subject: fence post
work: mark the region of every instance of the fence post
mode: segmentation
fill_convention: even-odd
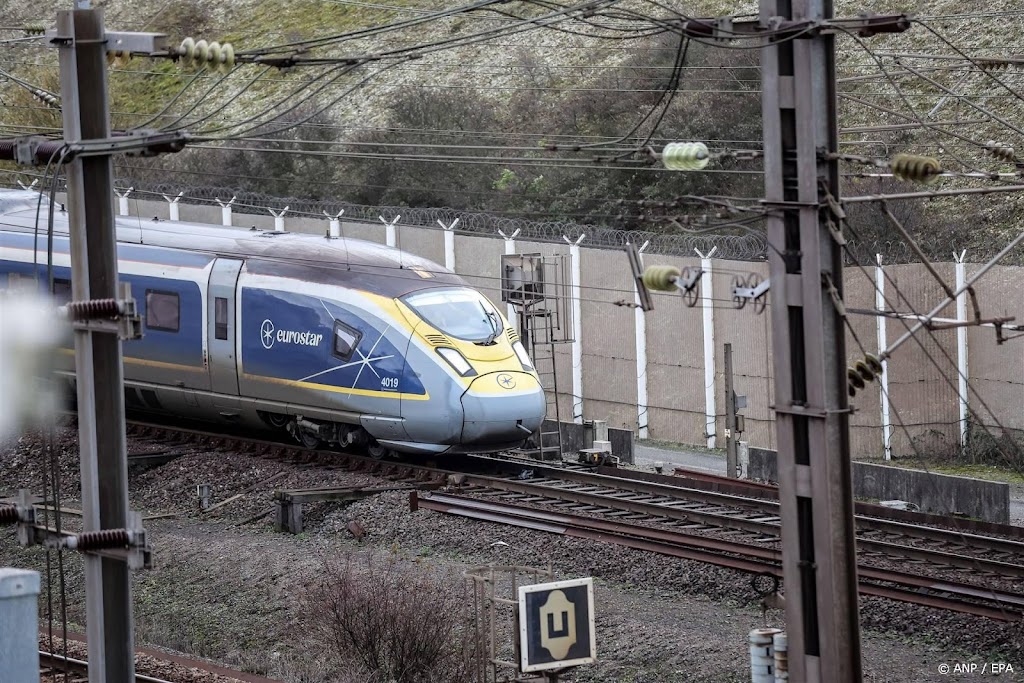
[[[124,193],[118,192],[115,188],[114,193],[118,197],[119,207],[119,216],[130,216],[129,209],[128,198],[134,187],[129,187]]]
[[[880,381],[880,399],[884,454],[884,460],[890,460],[892,456],[892,447],[891,443],[892,429],[890,417],[890,400],[888,378],[888,360],[884,358],[881,362],[882,370]],[[886,311],[885,291],[885,279],[881,254],[876,254],[875,291],[875,299],[876,309],[880,314]],[[880,358],[887,348],[887,318],[883,315],[878,315],[876,318],[878,351]]]
[[[967,327],[962,325],[956,329],[957,343],[958,393],[960,437],[961,448],[966,449],[968,442],[968,418],[969,414],[968,399],[968,358]],[[965,266],[964,260],[966,255],[966,249],[958,255],[954,252],[955,268],[956,290],[960,292],[956,300],[956,308],[957,320],[962,323],[967,322],[967,292],[962,290],[966,281]]]
[[[218,198],[216,198],[217,203],[222,207],[222,225],[227,226],[232,226],[232,206],[237,196],[233,196],[227,203],[223,202]]]
[[[649,429],[647,367],[646,315],[640,306],[639,292],[634,291],[635,340],[636,348],[636,359],[638,426],[638,438],[643,439],[649,438]],[[637,250],[641,268],[643,267],[643,261],[642,254],[649,245],[649,241],[645,241]]]
[[[182,191],[173,199],[166,195],[162,195],[169,204],[169,220],[174,221],[180,221],[179,201],[185,193]]]
[[[402,216],[398,215],[391,221],[389,223],[383,216],[379,216],[379,220],[386,226],[386,245],[390,247],[396,247],[397,242],[396,235],[396,230],[395,226]]]
[[[563,235],[563,239],[569,244],[571,267],[571,308],[573,331],[573,340],[571,346],[572,378],[572,413],[574,423],[579,424],[583,423],[582,370],[582,341],[581,328],[582,324],[581,305],[581,277],[580,244],[585,238],[585,234],[581,234],[579,238],[573,242],[568,237]]]
[[[344,212],[343,209],[333,216],[325,211],[321,211],[329,219],[328,238],[336,238],[340,237],[341,231],[341,223],[340,219]]]
[[[712,265],[711,258],[718,249],[714,247],[705,255],[695,248],[694,250],[701,259],[702,274],[700,288],[703,318],[705,402],[705,409],[706,421],[705,426],[706,444],[708,448],[715,448],[717,431],[716,420],[716,399],[715,380],[716,376],[715,357],[714,322],[714,304],[712,280]]]
[[[268,208],[268,212],[274,217],[274,228],[275,232],[285,232],[284,217],[290,206],[286,206],[282,211],[277,212],[273,209]]]
[[[501,229],[497,231],[504,241],[504,251],[505,255],[511,255],[516,253],[515,243],[515,239],[521,231],[518,227],[512,234],[507,236]],[[518,322],[514,306],[510,302],[507,305],[507,318],[510,325],[515,328]]]
[[[444,244],[444,251],[445,267],[450,270],[454,271],[455,267],[455,258],[454,229],[461,219],[457,218],[449,225],[446,226],[439,218],[437,222],[443,230]]]
[[[38,572],[11,568],[0,568],[0,667],[4,681],[20,682],[39,681],[38,612],[37,602],[40,589],[40,576]]]

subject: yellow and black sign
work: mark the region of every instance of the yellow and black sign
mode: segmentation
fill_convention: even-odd
[[[590,578],[519,587],[520,669],[524,672],[557,669],[594,662],[596,658],[593,585]]]

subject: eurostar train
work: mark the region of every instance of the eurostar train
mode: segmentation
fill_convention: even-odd
[[[428,454],[495,451],[518,446],[540,427],[545,411],[543,390],[522,342],[493,304],[454,273],[428,260],[372,242],[126,217],[117,221],[119,280],[130,283],[142,323],[143,337],[123,345],[126,410],[226,424],[284,429],[311,448],[323,443],[366,446],[377,457],[389,452]],[[0,289],[47,288],[47,207],[44,203],[36,233],[37,193],[0,190]],[[60,301],[70,300],[70,258],[66,215],[57,207],[53,245],[53,295]],[[73,381],[74,361],[68,348],[57,370]]]

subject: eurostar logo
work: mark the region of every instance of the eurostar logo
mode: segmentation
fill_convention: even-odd
[[[516,384],[515,379],[511,375],[502,373],[498,375],[496,379],[497,383],[504,389],[511,389],[515,388]]]
[[[263,321],[261,328],[261,342],[265,349],[271,349],[274,343],[275,337],[274,338],[275,327],[273,323],[269,318]]]

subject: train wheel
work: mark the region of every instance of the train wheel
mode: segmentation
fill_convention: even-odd
[[[298,438],[301,444],[308,449],[318,449],[323,445],[323,441],[317,436],[308,432],[302,431],[300,429]]]
[[[266,413],[266,421],[272,426],[276,428],[285,428],[290,420],[289,416],[272,413]]]
[[[386,458],[391,452],[389,449],[379,443],[374,439],[367,448],[367,451],[370,456],[378,460]]]

